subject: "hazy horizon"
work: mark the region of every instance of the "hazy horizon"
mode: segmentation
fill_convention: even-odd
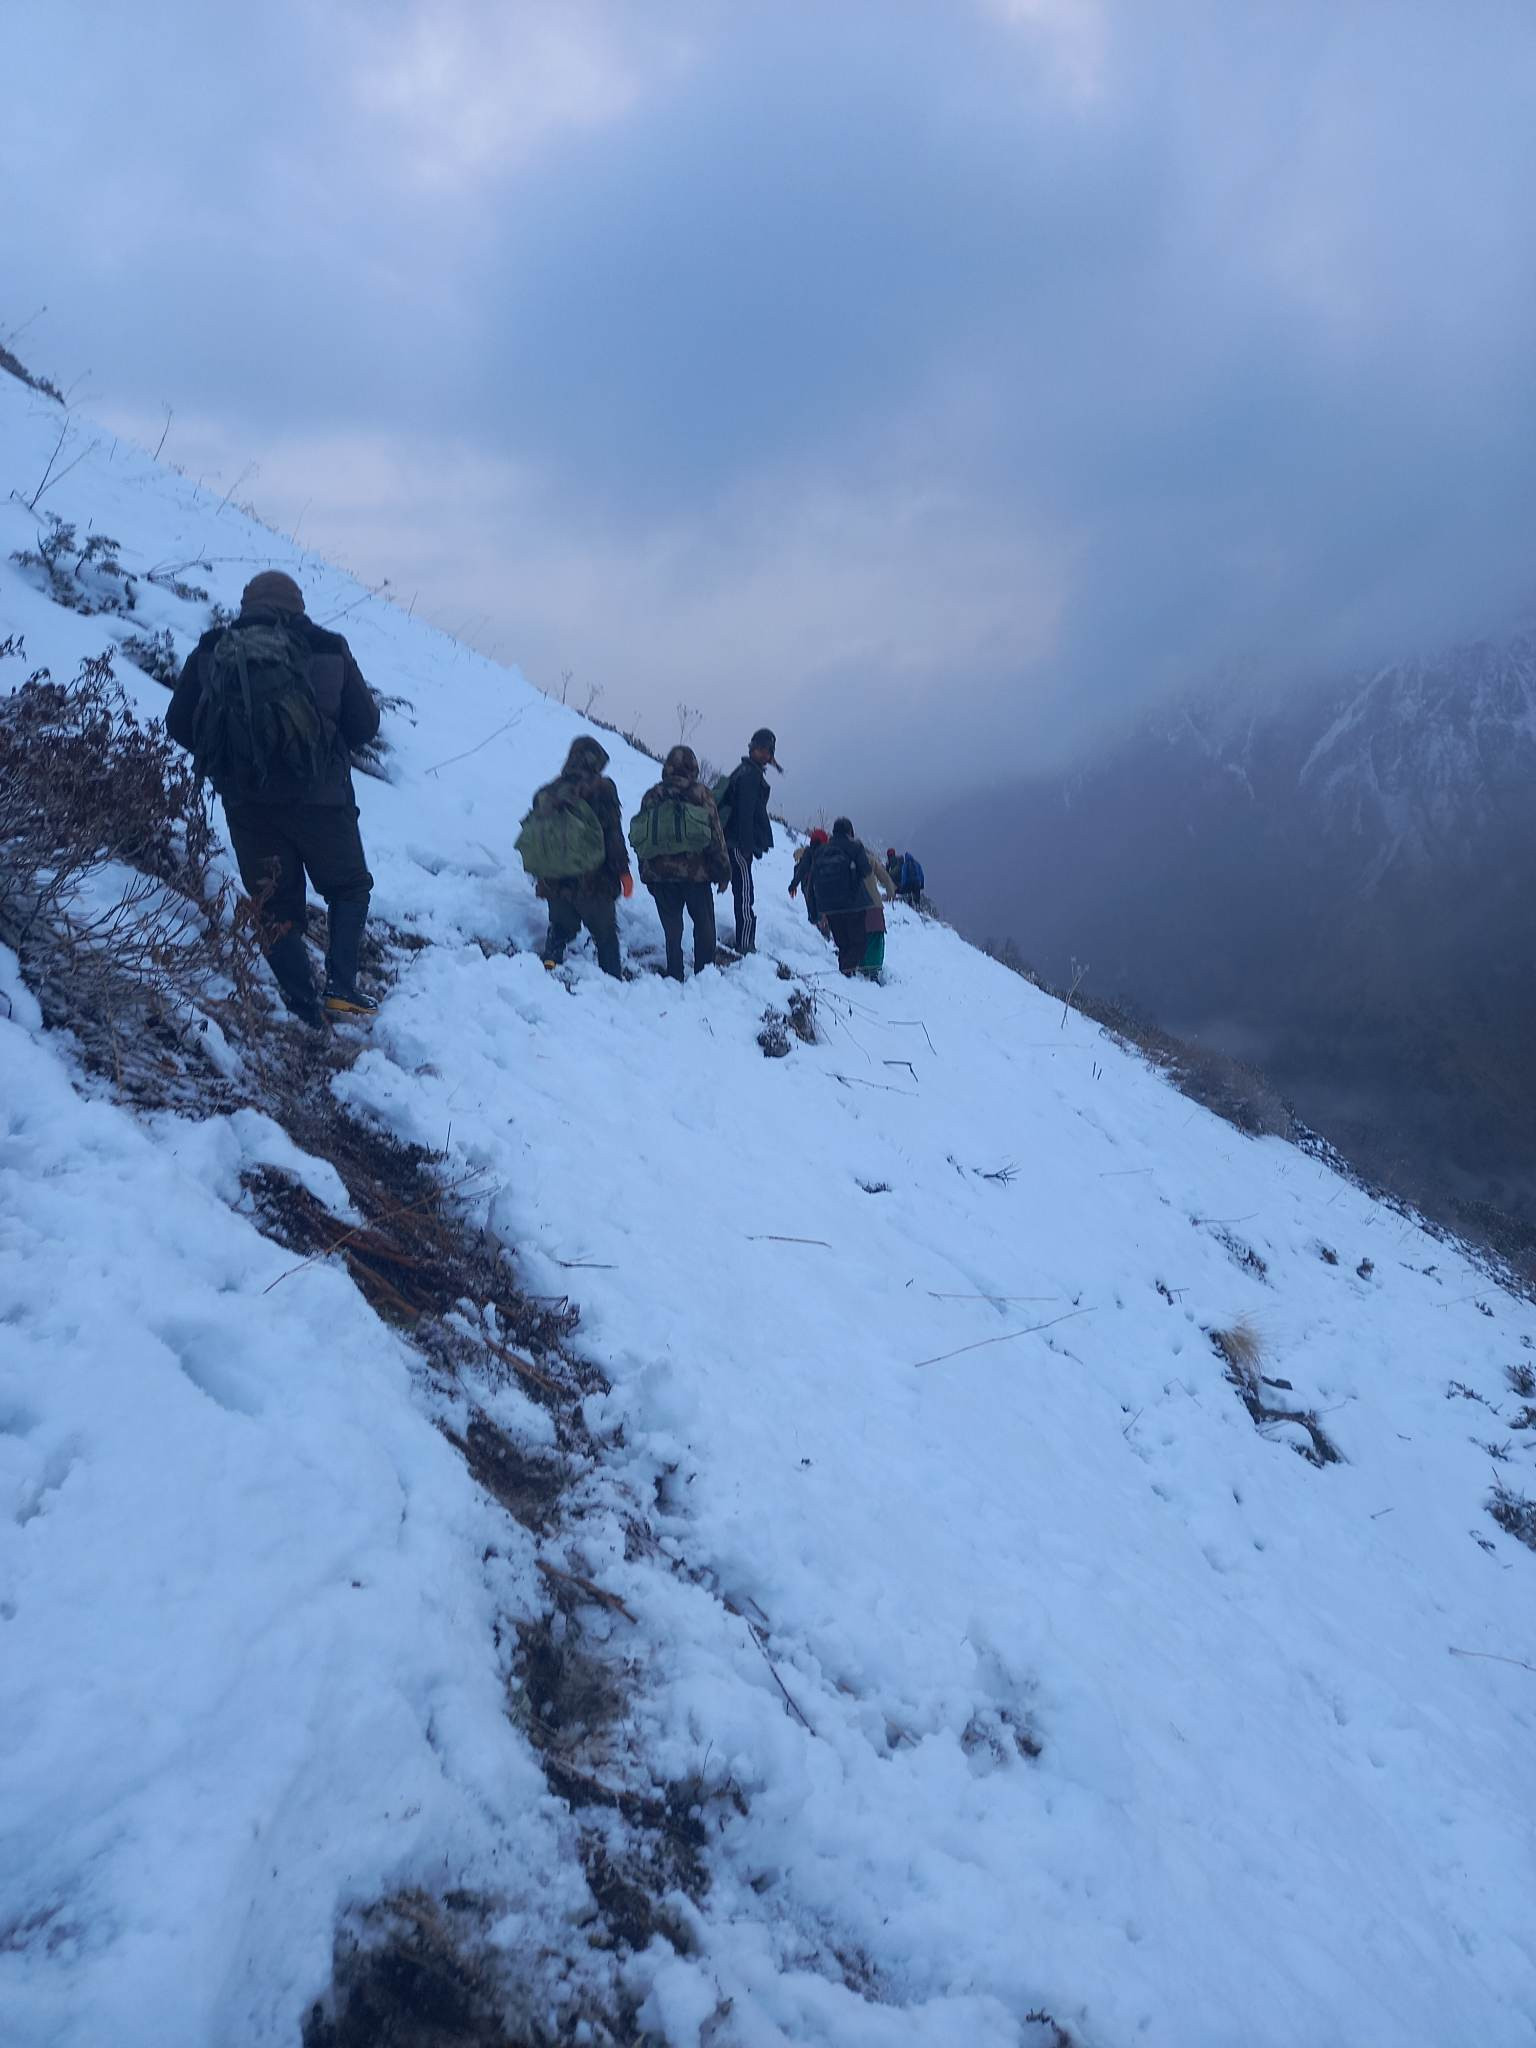
[[[164,454],[550,689],[570,669],[574,697],[660,746],[674,736],[678,702],[701,707],[700,750],[728,761],[760,721],[780,733],[786,812],[849,807],[916,816],[948,794],[1060,762],[1104,724],[1174,688],[1241,674],[1259,688],[1500,625],[1532,598],[1536,268],[1530,260],[1536,20],[1516,4],[1253,8],[1020,0],[886,6],[496,5],[490,0],[270,7],[258,23],[169,1],[154,22],[25,0],[7,24],[16,85],[0,156],[15,203],[0,222],[0,334],[87,410]]]

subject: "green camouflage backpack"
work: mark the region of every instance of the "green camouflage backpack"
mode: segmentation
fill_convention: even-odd
[[[606,850],[602,825],[591,805],[581,798],[561,794],[557,783],[540,790],[522,823],[515,845],[527,873],[537,880],[570,880],[592,874],[603,867]]]
[[[316,788],[326,780],[337,735],[321,711],[308,675],[308,646],[294,631],[278,621],[258,621],[226,628],[200,665],[202,686],[193,721],[194,769],[224,792],[256,797],[273,777]]]
[[[668,856],[701,854],[710,848],[714,841],[713,822],[705,806],[669,797],[641,809],[630,822],[628,833],[629,842],[641,862]]]

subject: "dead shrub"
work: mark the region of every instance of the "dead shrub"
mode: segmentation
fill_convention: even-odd
[[[813,991],[802,987],[793,990],[787,1000],[787,1012],[789,1025],[794,1034],[802,1043],[815,1044],[817,1040],[816,998]]]
[[[450,1892],[439,1898],[403,1890],[360,1911],[338,1929],[333,1948],[332,1983],[325,1997],[312,2006],[302,2025],[301,2048],[526,2048],[554,2048],[555,2041],[588,2038],[596,2048],[633,2035],[615,2033],[604,2016],[583,2007],[555,2018],[551,1984],[538,1991],[514,1981],[506,1952],[495,1945],[492,1932],[505,1909],[498,1901],[465,1891]]]
[[[1275,1425],[1290,1425],[1306,1433],[1307,1443],[1292,1441],[1291,1447],[1308,1462],[1320,1468],[1342,1460],[1313,1410],[1271,1407],[1265,1395],[1269,1389],[1291,1392],[1290,1381],[1267,1377],[1259,1371],[1264,1349],[1261,1335],[1246,1317],[1226,1328],[1207,1331],[1213,1349],[1224,1362],[1228,1381],[1234,1386],[1256,1427],[1262,1432]]]
[[[769,1006],[764,1012],[757,1042],[767,1059],[785,1058],[791,1050],[789,1021],[786,1013]]]
[[[1495,1485],[1486,1503],[1487,1511],[1501,1528],[1531,1549],[1536,1550],[1536,1502],[1499,1482]]]
[[[65,402],[63,394],[54,382],[46,377],[33,374],[5,343],[0,343],[0,371],[6,372],[36,392],[53,400],[62,406]]]
[[[182,664],[170,628],[165,628],[156,633],[124,635],[120,643],[122,651],[135,666],[168,689],[173,689],[179,679]]]
[[[1241,1131],[1257,1137],[1270,1136],[1291,1140],[1296,1132],[1295,1118],[1281,1097],[1260,1072],[1212,1048],[1181,1044],[1170,1071],[1182,1094],[1208,1108]]]
[[[572,1751],[591,1744],[623,1715],[627,1704],[607,1660],[584,1649],[581,1631],[568,1616],[553,1609],[532,1623],[519,1623],[520,1666],[508,1696],[511,1715],[539,1750]]]
[[[205,795],[188,761],[158,725],[140,721],[115,679],[110,651],[82,662],[73,683],[58,683],[42,668],[0,701],[0,938],[15,951],[50,1027],[74,1030],[89,1065],[115,1074],[131,1097],[162,1100],[181,1054],[199,1044],[198,1013],[241,1018],[254,1032],[268,1012],[256,920],[258,909],[212,871],[218,844]]]
[[[82,540],[75,525],[50,512],[42,514],[45,529],[35,548],[12,552],[11,561],[29,572],[49,597],[61,606],[84,614],[131,613],[136,607],[135,581],[121,565],[119,541],[101,532],[88,532]]]

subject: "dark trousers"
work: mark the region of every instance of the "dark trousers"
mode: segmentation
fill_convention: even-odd
[[[566,947],[577,937],[584,925],[593,939],[599,966],[604,973],[614,978],[622,978],[615,900],[605,893],[589,893],[573,897],[552,897],[548,903],[549,922],[544,954],[545,960],[557,964],[563,959]]]
[[[667,975],[678,981],[684,980],[683,931],[685,910],[692,923],[694,944],[694,970],[696,974],[714,963],[716,952],[716,924],[713,887],[709,882],[667,878],[659,878],[650,884],[665,938]]]
[[[275,941],[282,925],[305,929],[305,873],[331,912],[340,903],[356,903],[366,916],[374,885],[363,850],[354,803],[224,803],[223,812],[247,894],[262,902],[262,925]]]
[[[329,908],[339,903],[360,903],[366,910],[373,883],[364,855],[355,804],[298,804],[272,805],[245,802],[225,804],[225,816],[243,884],[250,896],[259,899],[270,884],[262,909],[266,926],[291,925],[303,930],[306,919],[306,875]]]
[[[289,1008],[309,1017],[315,1002],[312,976],[303,942],[307,925],[306,876],[327,904],[329,936],[326,981],[350,992],[356,985],[358,957],[372,889],[354,804],[226,802],[225,815],[243,886],[261,906],[259,937]]]
[[[756,936],[755,898],[752,857],[733,845],[730,849],[732,891],[735,914],[735,942],[737,953],[747,953],[755,950]]]
[[[867,940],[866,910],[860,909],[829,913],[827,919],[833,941],[837,949],[839,969],[844,975],[852,975],[864,965]]]

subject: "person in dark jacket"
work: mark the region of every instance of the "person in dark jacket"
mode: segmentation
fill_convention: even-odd
[[[360,835],[351,771],[351,750],[371,741],[379,729],[380,712],[345,639],[316,625],[306,615],[300,586],[282,571],[266,571],[247,583],[235,623],[205,632],[183,667],[164,723],[173,741],[192,752],[208,666],[224,634],[277,624],[303,651],[303,666],[320,714],[328,749],[318,781],[302,781],[279,768],[254,789],[226,785],[214,776],[244,887],[262,907],[258,935],[288,1009],[311,1026],[324,1024],[325,1014],[371,1016],[377,1006],[358,990],[357,975],[372,886]],[[306,947],[306,874],[328,906],[328,940],[323,1008],[314,985]]]
[[[713,889],[730,879],[730,859],[714,797],[699,778],[699,764],[693,749],[681,744],[673,747],[664,761],[662,780],[647,791],[641,801],[641,812],[672,802],[706,811],[712,828],[711,844],[700,852],[667,853],[640,862],[640,879],[653,895],[664,934],[667,975],[680,982],[684,979],[683,928],[685,911],[693,927],[695,975],[715,963],[717,941]]]
[[[756,929],[753,862],[774,846],[774,835],[768,813],[769,787],[765,771],[769,764],[782,773],[776,760],[776,736],[770,729],[761,728],[752,735],[748,751],[731,775],[719,805],[731,866],[730,878],[735,910],[735,943],[738,954],[755,951]]]
[[[819,924],[836,945],[840,973],[854,976],[865,964],[869,900],[867,881],[873,869],[869,854],[856,837],[850,819],[842,817],[835,820],[829,842],[816,849],[807,886]]]
[[[593,939],[600,969],[613,978],[623,978],[615,904],[621,893],[628,897],[633,889],[619,797],[614,782],[603,773],[610,758],[605,748],[592,736],[586,734],[573,741],[559,779],[537,793],[557,803],[576,799],[586,802],[595,813],[603,831],[604,853],[603,863],[588,875],[539,880],[535,893],[548,904],[549,922],[543,957],[547,968],[560,964],[566,948],[584,926]]]
[[[897,900],[915,909],[920,907],[924,886],[923,873],[920,865],[909,852],[898,855],[895,848],[887,848],[885,865],[894,882]]]
[[[828,843],[829,834],[820,827],[813,829],[806,845],[797,851],[794,859],[792,877],[787,891],[792,899],[799,893],[803,895],[808,920],[813,924],[817,923],[813,900],[813,893],[809,885],[811,866],[817,848]]]

